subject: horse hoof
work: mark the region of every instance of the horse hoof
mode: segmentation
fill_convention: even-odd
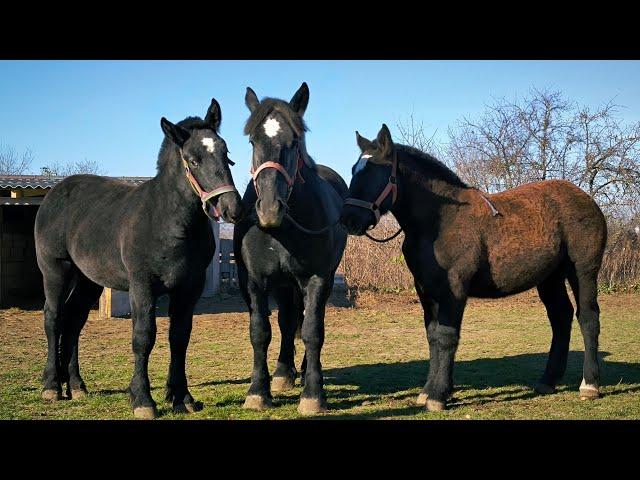
[[[445,404],[446,403],[435,400],[429,399],[427,397],[426,402],[426,407],[428,411],[433,412],[437,412],[444,411],[445,409]]]
[[[203,406],[202,406],[201,402],[196,402],[194,403],[186,403],[175,405],[173,407],[173,412],[181,414],[190,414],[202,410]]]
[[[293,389],[295,386],[295,378],[288,376],[279,377],[274,376],[272,380],[271,387],[272,392],[281,392]]]
[[[47,389],[42,391],[42,398],[47,401],[54,402],[60,400],[62,400],[62,395],[61,391],[56,390],[52,389]]]
[[[425,406],[427,402],[428,395],[426,393],[422,392],[418,395],[418,396],[415,402],[417,406],[418,405],[421,406]]]
[[[74,389],[76,390],[71,390],[71,398],[74,400],[82,398],[86,396],[88,392],[87,393],[86,389]]]
[[[584,378],[579,389],[579,396],[581,400],[591,400],[596,399],[600,397],[598,386],[586,384]]]
[[[265,397],[260,395],[248,395],[245,400],[243,407],[245,409],[256,410],[260,411],[272,407],[272,403],[271,399]]]
[[[327,408],[324,400],[316,398],[301,398],[298,408],[298,413],[305,416],[314,415],[326,412]]]
[[[543,395],[547,395],[552,394],[556,392],[556,390],[555,386],[549,385],[542,383],[538,383],[535,388],[534,390],[538,393]]]
[[[134,408],[134,418],[138,419],[149,420],[156,418],[157,412],[155,407],[149,407],[143,406]]]

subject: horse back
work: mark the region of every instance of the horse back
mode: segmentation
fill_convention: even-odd
[[[347,198],[348,192],[348,187],[345,182],[339,174],[332,169],[324,165],[317,164],[317,170],[318,176],[324,180],[332,186],[334,190],[338,193],[343,200]]]
[[[569,262],[581,269],[599,270],[606,241],[606,223],[603,214],[591,197],[570,182],[558,180],[547,180],[528,184],[492,195],[482,194],[474,189],[468,189],[461,198],[468,207],[449,217],[448,225],[444,225],[437,243],[436,254],[446,264],[464,265],[469,274],[475,275],[471,286],[472,296],[500,296],[525,290],[537,285],[558,268],[563,268]],[[499,214],[494,215],[482,195],[489,199]]]
[[[84,274],[97,283],[115,288],[126,286],[126,270],[122,262],[121,247],[125,232],[132,229],[135,222],[131,215],[140,203],[140,189],[144,190],[148,187],[130,185],[118,180],[94,175],[74,175],[64,179],[47,194],[36,216],[35,229],[36,251],[39,262],[45,262],[50,258],[71,260]]]

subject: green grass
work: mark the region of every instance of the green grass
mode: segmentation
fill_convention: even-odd
[[[532,293],[498,301],[471,301],[466,312],[454,373],[455,394],[447,412],[429,413],[413,404],[426,378],[428,351],[420,307],[411,296],[379,293],[360,297],[359,308],[328,307],[325,345],[322,356],[329,411],[317,418],[474,419],[640,419],[640,296],[636,294],[601,294],[601,338],[602,398],[594,401],[579,401],[578,388],[581,378],[583,344],[578,325],[574,322],[567,373],[555,395],[539,396],[530,389],[545,368],[551,333],[542,305]],[[93,311],[82,335],[80,347],[81,372],[91,394],[83,399],[46,403],[40,398],[40,378],[47,350],[40,311],[0,310],[0,419],[132,419],[126,388],[132,375],[131,332],[130,319],[99,320]],[[274,408],[261,413],[241,409],[249,385],[252,357],[246,313],[239,311],[236,299],[226,299],[219,309],[225,312],[196,315],[187,366],[191,394],[205,405],[202,411],[189,415],[172,414],[170,406],[161,403],[168,363],[167,317],[158,318],[158,337],[150,362],[150,379],[162,419],[300,419],[296,410],[301,388],[274,396]],[[269,354],[269,368],[274,369],[280,341],[275,312],[272,316],[273,338]],[[303,345],[297,340],[297,364],[301,360]]]

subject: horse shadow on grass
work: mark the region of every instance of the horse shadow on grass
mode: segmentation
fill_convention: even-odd
[[[407,407],[393,408],[358,414],[333,415],[328,418],[368,418],[412,415],[422,412],[424,407],[414,406],[413,401],[426,380],[429,362],[425,360],[404,362],[357,365],[324,370],[325,385],[342,387],[332,388],[329,393],[331,409],[335,411],[370,404],[387,397],[407,402]],[[539,395],[532,388],[543,372],[548,358],[547,352],[503,357],[456,361],[454,368],[454,393],[451,402],[452,407],[467,405],[477,406],[497,400],[501,402],[528,399]],[[608,352],[600,352],[601,386],[621,385],[614,392],[605,392],[604,396],[640,391],[640,364],[607,361]],[[568,357],[566,374],[557,387],[558,392],[573,391],[577,394],[582,377],[583,352],[571,351]],[[499,392],[482,390],[500,388]],[[470,395],[468,390],[479,390]]]

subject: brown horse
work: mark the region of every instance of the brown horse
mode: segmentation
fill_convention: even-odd
[[[353,169],[353,175],[341,219],[350,234],[361,235],[387,211],[392,211],[405,233],[403,252],[423,307],[430,354],[428,379],[417,401],[431,410],[442,410],[453,389],[452,375],[454,356],[458,345],[461,322],[468,297],[494,298],[503,297],[537,287],[539,295],[546,308],[553,334],[547,366],[536,388],[539,393],[552,393],[565,372],[574,310],[565,286],[565,279],[569,281],[577,306],[577,316],[585,343],[583,379],[580,389],[580,398],[598,398],[599,372],[597,355],[599,330],[599,308],[597,300],[597,279],[607,238],[605,218],[596,203],[584,192],[568,181],[550,180],[532,183],[490,196],[468,186],[438,160],[413,148],[393,143],[388,128],[384,124],[375,142],[356,135],[362,154]]]

